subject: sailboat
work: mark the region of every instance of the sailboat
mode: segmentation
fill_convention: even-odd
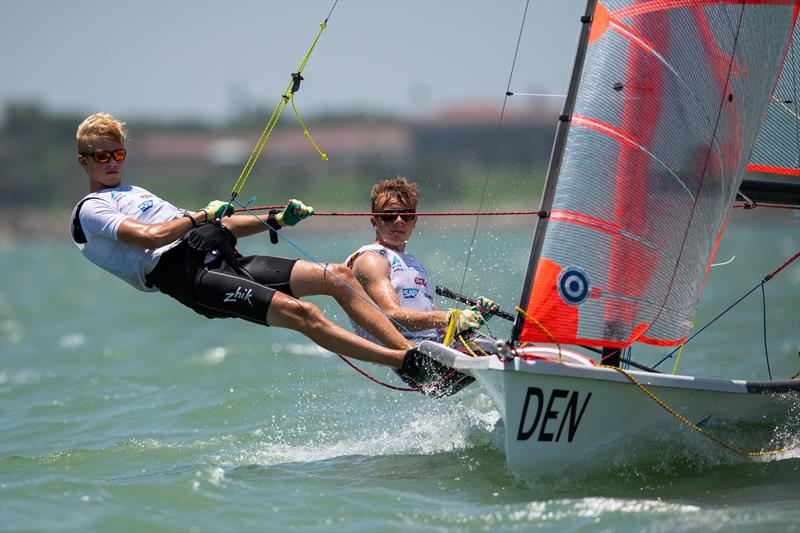
[[[796,101],[780,93],[800,80],[794,54],[800,52],[800,37],[795,29],[800,0],[589,0],[586,5],[569,90],[560,117],[518,311],[510,339],[475,338],[470,353],[430,341],[422,342],[419,349],[441,363],[474,377],[485,389],[504,419],[506,459],[511,470],[522,473],[556,471],[614,450],[636,436],[670,429],[734,453],[753,456],[764,454],[739,447],[732,429],[759,424],[775,429],[796,422],[800,412],[799,380],[757,382],[667,374],[648,369],[625,369],[619,366],[619,353],[637,343],[676,348],[686,341],[704,282],[734,200],[800,205],[800,149],[795,139],[798,123]],[[743,181],[749,166],[750,171],[773,172],[792,178],[787,182]],[[796,432],[789,431],[788,442],[776,438],[763,446],[792,448]],[[603,353],[602,361],[586,355],[582,346]]]

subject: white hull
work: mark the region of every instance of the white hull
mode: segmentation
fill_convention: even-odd
[[[681,422],[618,371],[590,366],[580,354],[571,354],[573,363],[544,360],[523,360],[517,357],[504,363],[497,356],[474,358],[434,343],[423,343],[419,348],[444,363],[474,376],[488,393],[504,419],[507,461],[511,470],[520,473],[538,473],[556,470],[603,455],[612,455],[636,437],[655,438],[677,434],[684,443],[711,442]],[[797,419],[800,415],[800,396],[797,392],[781,393],[754,392],[760,387],[743,381],[695,378],[635,371],[628,372],[666,405],[696,425],[738,449],[751,450],[754,436],[760,436],[759,445],[771,448],[783,446],[786,442],[771,442],[772,431],[754,432],[754,428],[787,428],[790,437],[795,435]],[[549,348],[532,349],[531,354],[540,357],[552,357],[556,351]],[[744,430],[744,435],[737,435],[736,429]]]

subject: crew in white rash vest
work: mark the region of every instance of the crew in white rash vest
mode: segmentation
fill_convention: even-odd
[[[370,219],[376,235],[374,243],[363,246],[349,256],[345,264],[352,268],[357,278],[367,293],[405,336],[416,341],[441,337],[451,320],[455,321],[456,333],[460,334],[480,327],[498,307],[491,300],[482,297],[478,299],[479,305],[463,310],[439,310],[432,298],[432,283],[425,267],[413,256],[406,252],[406,246],[414,230],[417,221],[416,210],[419,197],[418,186],[402,177],[380,181],[371,189],[371,212],[375,214]],[[365,338],[371,338],[364,330],[354,323],[355,332]]]

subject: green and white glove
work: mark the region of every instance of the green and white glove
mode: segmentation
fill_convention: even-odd
[[[455,319],[456,334],[460,334],[477,330],[485,324],[486,320],[476,305],[465,310],[454,309],[450,309],[447,314],[448,325]]]
[[[281,227],[292,226],[314,214],[314,210],[313,207],[307,206],[302,202],[296,199],[291,199],[287,204],[283,211],[275,216],[275,220]]]
[[[477,300],[477,307],[480,312],[487,322],[499,309],[499,305],[494,302],[490,299],[481,296]]]
[[[226,216],[231,216],[234,212],[234,207],[229,203],[218,200],[213,200],[202,210],[206,213],[206,221],[208,222]]]

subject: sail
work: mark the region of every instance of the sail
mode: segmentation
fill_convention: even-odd
[[[521,305],[525,312],[518,317],[512,339],[524,342],[550,342],[618,348],[639,342],[661,345],[679,344],[688,332],[707,266],[743,176],[789,43],[799,5],[796,0],[608,0],[596,3],[586,41],[584,62],[575,61],[580,80],[569,88],[575,106],[565,105],[563,149],[555,145],[541,208],[549,214],[538,224]]]
[[[792,36],[791,43],[784,58],[782,71],[770,100],[766,118],[759,133],[747,170],[753,172],[768,173],[786,176],[800,176],[800,115],[798,115],[798,105],[800,78],[800,31],[795,29]]]

